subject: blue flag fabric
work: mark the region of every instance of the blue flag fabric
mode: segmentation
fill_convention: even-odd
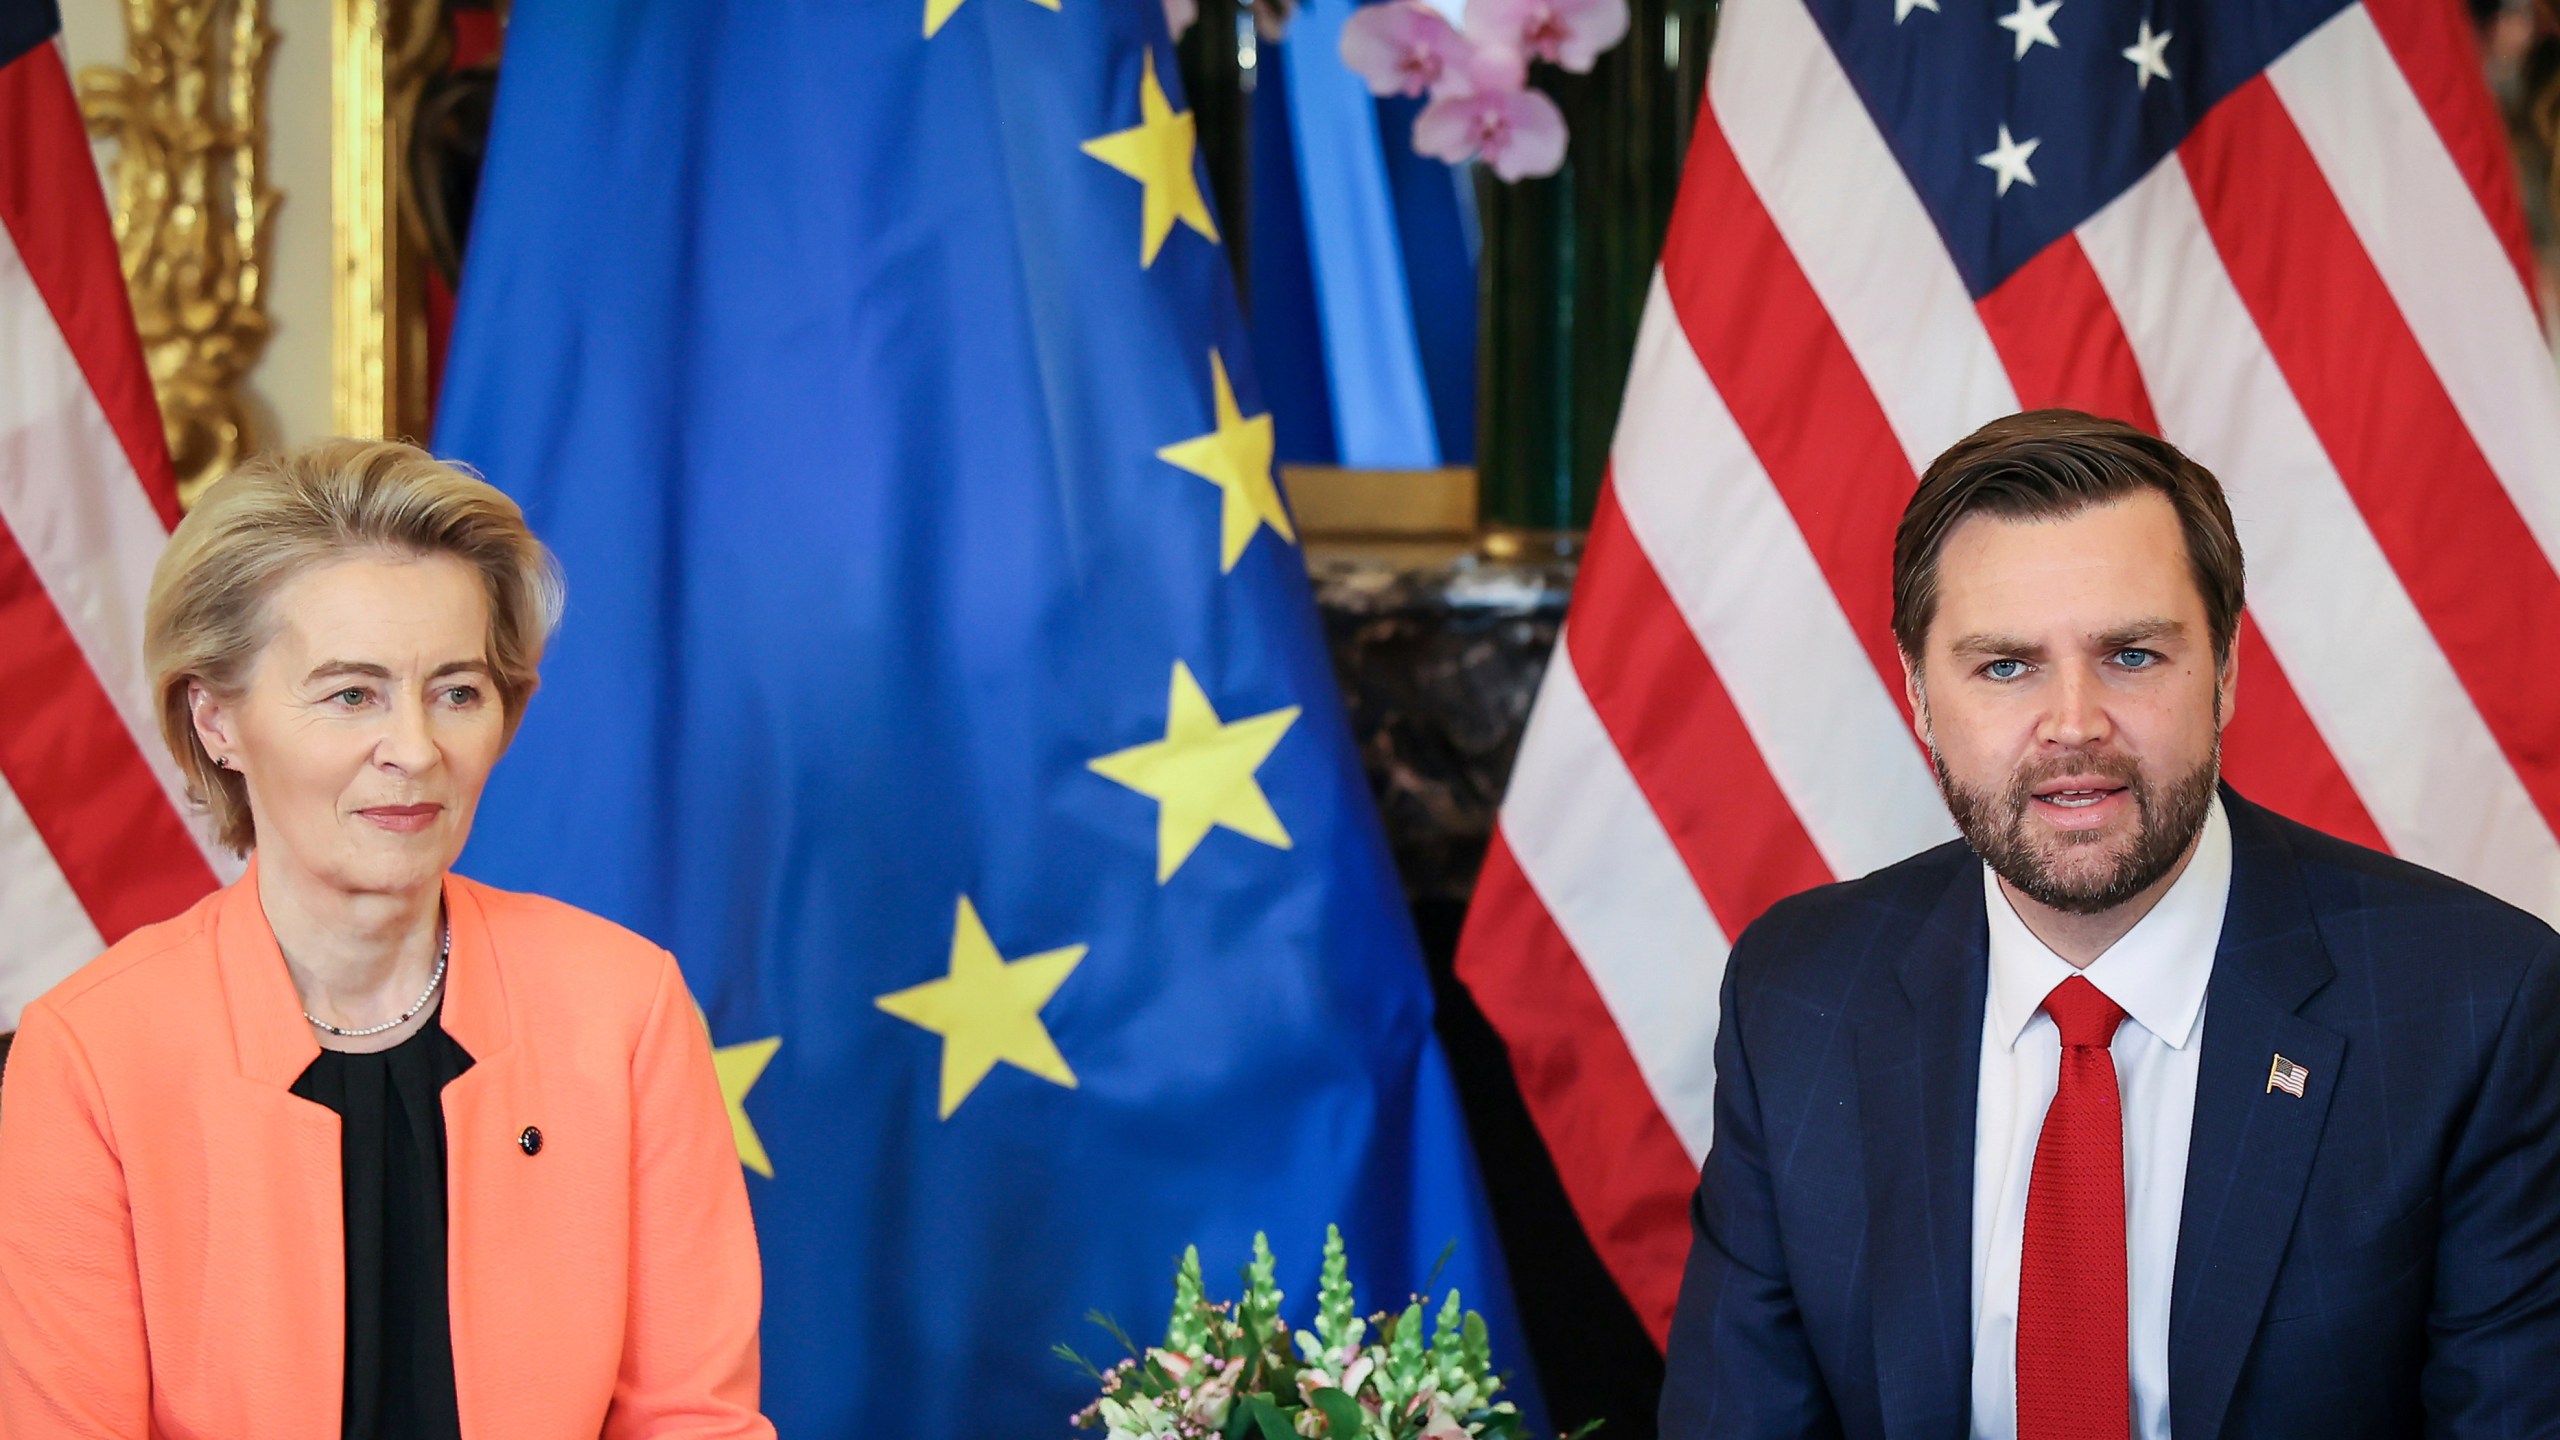
[[[733,1106],[766,1265],[766,1404],[786,1435],[1059,1436],[1093,1387],[1049,1348],[1114,1349],[1083,1317],[1100,1308],[1145,1342],[1160,1332],[1181,1247],[1197,1242],[1217,1293],[1267,1229],[1297,1318],[1309,1313],[1325,1223],[1343,1224],[1364,1305],[1398,1308],[1455,1241],[1443,1280],[1486,1314],[1519,1393],[1530,1387],[1477,1177],[1430,1021],[1430,993],[1340,710],[1292,525],[1271,483],[1270,439],[1157,0],[866,0],[857,4],[518,0],[436,442],[516,495],[566,565],[571,606],[522,732],[488,792],[464,869],[613,917],[676,951],[704,1008]]]

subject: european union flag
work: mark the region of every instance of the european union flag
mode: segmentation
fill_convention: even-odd
[[[1297,1315],[1311,1306],[1324,1224],[1343,1222],[1365,1303],[1398,1306],[1454,1239],[1449,1270],[1525,1383],[1498,1255],[1430,1017],[1430,995],[1337,700],[1271,446],[1158,0],[517,0],[437,443],[518,496],[566,565],[571,607],[525,727],[487,795],[465,870],[613,916],[678,953],[712,1026],[766,1259],[766,1402],[786,1435],[1056,1435],[1093,1390],[1049,1345],[1110,1346],[1082,1318],[1098,1307],[1151,1339],[1185,1243],[1229,1276],[1268,1229]]]

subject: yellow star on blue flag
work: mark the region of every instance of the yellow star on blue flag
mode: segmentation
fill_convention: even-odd
[[[1195,162],[1196,128],[1192,111],[1174,111],[1156,73],[1152,47],[1145,53],[1139,93],[1140,124],[1085,141],[1081,148],[1087,154],[1142,183],[1141,268],[1151,268],[1177,220],[1214,244],[1220,239],[1198,179]]]
[[[1090,770],[1159,802],[1157,881],[1170,880],[1213,828],[1221,827],[1278,849],[1289,849],[1293,843],[1255,775],[1302,712],[1295,705],[1233,721],[1222,721],[1188,666],[1177,659],[1173,667],[1163,738],[1126,748],[1089,761]]]
[[[1231,572],[1258,530],[1267,526],[1285,542],[1295,543],[1294,527],[1273,476],[1274,429],[1271,415],[1244,416],[1239,405],[1222,356],[1213,348],[1209,357],[1212,371],[1214,428],[1211,432],[1158,449],[1157,458],[1216,484],[1222,493],[1220,572]]]
[[[780,1037],[771,1037],[713,1048],[714,1067],[732,1126],[734,1144],[742,1164],[753,1172],[770,1180],[775,1174],[771,1160],[745,1108],[745,1098],[782,1044]]]
[[[877,997],[876,1007],[943,1038],[938,1115],[947,1120],[1000,1061],[1068,1089],[1076,1088],[1077,1079],[1038,1016],[1083,958],[1088,948],[1080,943],[1006,961],[999,953],[971,901],[964,894],[959,900],[945,977]]]

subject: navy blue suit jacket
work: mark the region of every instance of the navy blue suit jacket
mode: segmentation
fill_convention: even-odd
[[[2169,1352],[2171,1430],[2178,1437],[2560,1436],[2560,937],[2537,919],[2444,877],[2315,832],[2225,792],[2234,878],[2203,1020],[2201,1067],[2175,1266]],[[1959,1440],[1969,1429],[1974,1128],[1988,961],[1981,863],[1961,843],[1778,904],[1737,941],[1723,988],[1713,1140],[1693,1206],[1695,1237],[1670,1338],[1661,1418],[1667,1439],[1827,1436]],[[2304,1097],[2268,1089],[2277,1053],[2309,1068]]]

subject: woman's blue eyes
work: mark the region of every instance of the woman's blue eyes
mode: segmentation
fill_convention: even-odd
[[[467,706],[477,703],[482,696],[478,687],[467,685],[441,687],[437,693],[441,699],[456,706]],[[368,691],[354,686],[333,693],[329,698],[343,708],[351,709],[364,705],[372,698]]]

